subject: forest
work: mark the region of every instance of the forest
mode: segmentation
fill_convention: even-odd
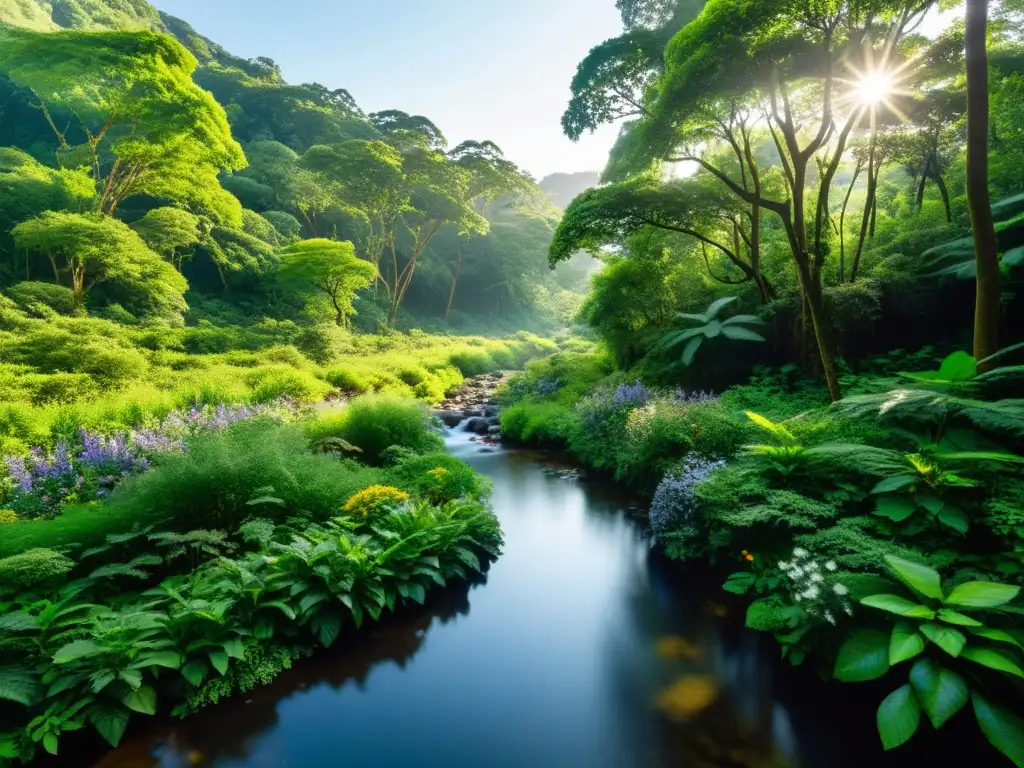
[[[640,499],[651,547],[674,564],[683,587],[710,573],[716,594],[793,674],[808,669],[838,699],[852,682],[869,687],[878,754],[971,729],[982,765],[1024,764],[1024,152],[1024,2],[1008,0],[616,0],[622,33],[595,45],[570,80],[561,130],[572,142],[612,124],[620,131],[602,172],[533,177],[486,135],[454,144],[430,118],[396,109],[366,113],[345,88],[288,83],[272,58],[242,59],[144,0],[0,0],[0,766],[117,746],[154,715],[184,717],[265,684],[325,648],[344,649],[365,625],[408,613],[462,583],[481,590],[506,544],[487,471],[446,451],[463,416],[501,424],[482,427],[481,452],[539,450]],[[706,708],[687,697],[684,720],[697,723]],[[465,400],[501,380],[495,400]]]

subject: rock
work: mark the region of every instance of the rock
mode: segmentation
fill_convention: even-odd
[[[494,416],[486,417],[489,426],[495,426],[500,425],[501,421],[500,417],[496,415],[492,415]]]
[[[501,431],[501,427],[499,423],[498,425],[493,425],[488,428],[488,434],[493,435],[500,435]]]
[[[494,417],[498,416],[500,411],[499,407],[495,404],[489,402],[483,407],[484,415],[490,417]]]
[[[435,416],[441,420],[447,427],[456,427],[464,420],[465,414],[460,411],[450,410],[438,410],[434,412]]]
[[[486,435],[490,426],[487,419],[482,417],[476,417],[469,419],[465,427],[469,431],[479,435]]]

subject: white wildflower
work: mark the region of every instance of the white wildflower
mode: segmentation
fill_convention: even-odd
[[[836,620],[831,612],[826,610],[824,613],[824,618],[830,623],[834,625],[836,624]]]
[[[794,595],[796,601],[798,602],[802,600],[802,595],[798,593]]]
[[[792,564],[785,562],[780,561],[778,564],[778,568],[783,571],[788,571],[792,566]]]
[[[813,583],[821,583],[824,581],[824,577],[819,573],[816,572],[810,575],[810,581]]]
[[[807,565],[808,570],[812,571],[816,571],[820,570],[820,566],[816,562],[812,562]]]
[[[807,557],[808,553],[805,549],[801,548],[795,548],[793,551],[793,555],[798,558],[802,558]]]
[[[837,571],[837,564],[833,561],[826,561],[825,568],[831,572]]]
[[[845,611],[849,616],[853,616],[853,611],[851,607],[850,606],[846,606]]]
[[[802,578],[805,574],[803,569],[799,567],[794,567],[790,572],[791,578],[797,579]]]
[[[816,599],[820,594],[819,588],[815,586],[812,586],[806,590],[805,595],[808,599]]]
[[[844,596],[849,594],[849,589],[845,585],[838,583],[833,586],[833,590],[835,594],[840,596]]]

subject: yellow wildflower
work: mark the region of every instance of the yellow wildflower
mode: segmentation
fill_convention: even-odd
[[[366,517],[379,511],[383,508],[403,503],[409,499],[409,494],[391,486],[373,485],[362,490],[352,496],[342,508],[343,512],[349,515]]]

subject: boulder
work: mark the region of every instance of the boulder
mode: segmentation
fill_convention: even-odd
[[[447,427],[457,427],[466,417],[464,413],[460,411],[448,410],[437,410],[433,414],[444,423]]]
[[[500,435],[501,431],[501,425],[493,425],[488,428],[488,434],[493,435]]]
[[[486,435],[490,426],[491,426],[486,418],[480,417],[475,417],[468,420],[466,427],[467,431],[480,435]]]

